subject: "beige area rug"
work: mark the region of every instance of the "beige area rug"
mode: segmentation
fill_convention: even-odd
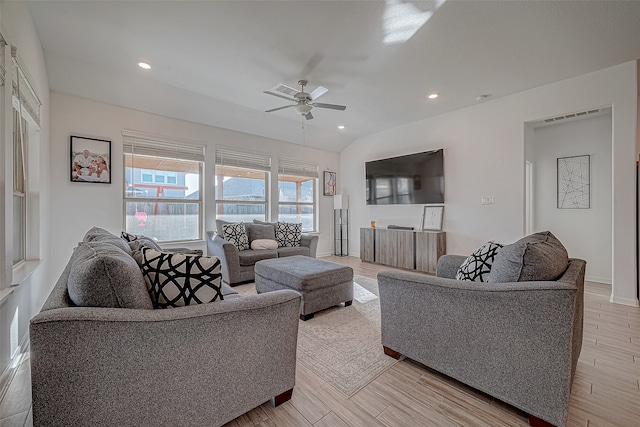
[[[355,275],[354,282],[354,300],[352,305],[348,307],[338,306],[316,313],[313,319],[306,321],[300,321],[299,327],[297,360],[348,397],[354,394],[394,364],[396,360],[384,354],[380,334],[380,311],[377,280]],[[240,294],[255,293],[255,284],[246,284],[235,288]]]

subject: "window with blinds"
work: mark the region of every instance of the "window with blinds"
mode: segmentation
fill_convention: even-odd
[[[124,160],[124,215],[125,229],[128,233],[145,235],[161,242],[185,241],[202,239],[203,188],[204,146],[189,142],[172,140],[168,138],[131,131],[122,131]]]
[[[257,220],[266,221],[269,210],[269,193],[268,186],[271,167],[271,158],[268,154],[241,152],[231,149],[220,147],[215,150],[215,184],[216,218],[232,222],[250,222],[255,219]]]
[[[302,230],[306,232],[311,232],[316,231],[317,197],[318,178],[319,176],[317,164],[308,163],[293,159],[286,159],[282,158],[278,160],[278,221],[298,223],[302,223]]]

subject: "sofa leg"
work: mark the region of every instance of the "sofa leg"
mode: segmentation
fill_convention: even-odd
[[[529,414],[528,417],[529,425],[532,427],[555,427],[555,426],[549,423],[534,416]]]
[[[271,399],[271,404],[275,407],[276,407],[287,401],[291,399],[293,391],[293,388],[280,394]]]
[[[346,301],[344,304],[345,307],[351,306],[352,304],[352,300],[348,300],[350,301]]]
[[[313,318],[315,313],[310,313],[312,314],[301,314],[300,316],[300,320],[305,321],[309,320]]]
[[[385,346],[383,346],[384,352],[387,355],[395,359],[399,359],[401,355],[397,352],[396,351]]]

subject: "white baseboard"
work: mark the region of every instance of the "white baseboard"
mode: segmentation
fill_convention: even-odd
[[[610,277],[609,278],[593,276],[585,276],[585,280],[591,282],[601,283],[611,285],[612,283],[612,281]]]
[[[609,300],[610,302],[624,305],[636,307],[640,307],[640,305],[638,299],[634,298],[618,297],[616,297],[612,295]]]

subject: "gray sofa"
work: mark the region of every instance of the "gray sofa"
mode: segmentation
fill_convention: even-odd
[[[33,426],[93,425],[144,426],[149,425],[220,426],[271,399],[277,405],[290,398],[294,384],[300,295],[293,290],[241,297],[230,287],[223,285],[224,301],[166,309],[155,309],[142,297],[147,289],[133,297],[134,269],[128,270],[132,253],[119,237],[101,236],[99,243],[79,244],[40,312],[30,322]],[[87,265],[79,260],[85,247],[95,252],[88,258],[91,264],[96,260],[114,286],[104,286],[96,277],[97,290],[103,300],[112,301],[114,306],[79,306],[75,304],[78,281]],[[131,275],[131,287],[121,277]],[[91,300],[92,296],[85,290],[81,297]]]
[[[216,256],[221,260],[223,281],[232,286],[241,283],[255,280],[254,266],[259,260],[299,255],[315,258],[318,241],[318,235],[302,234],[300,246],[294,247],[280,247],[276,249],[244,250],[240,251],[235,245],[224,239],[222,227],[225,221],[216,220],[217,231],[207,231],[207,252],[209,256]],[[249,243],[257,239],[274,239],[274,223],[256,222],[253,224],[249,223],[245,225],[247,232]]]
[[[501,283],[485,283],[453,280],[459,267],[467,257],[454,255],[445,255],[439,259],[436,277],[407,272],[383,271],[378,274],[381,310],[382,343],[387,354],[396,358],[403,355],[460,381],[528,413],[532,426],[541,420],[556,426],[566,426],[571,385],[582,343],[584,278],[586,263],[579,259],[569,259],[566,271],[556,280]]]

